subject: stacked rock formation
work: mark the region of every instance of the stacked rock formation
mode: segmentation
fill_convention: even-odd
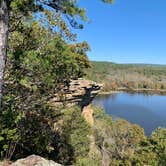
[[[102,87],[102,84],[97,84],[96,82],[88,80],[80,79],[76,80],[71,80],[71,81],[68,87],[63,88],[60,92],[55,94],[55,96],[51,99],[50,103],[53,105],[58,105],[62,104],[71,105],[79,105],[82,109],[84,106],[88,106],[96,95],[98,94]]]

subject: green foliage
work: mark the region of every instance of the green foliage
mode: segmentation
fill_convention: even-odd
[[[71,78],[75,78],[76,79],[84,74],[84,68],[89,67],[89,62],[87,57],[86,52],[89,48],[86,42],[74,44],[68,44],[57,34],[45,29],[35,22],[31,24],[22,24],[22,31],[18,30],[12,33],[9,43],[9,52],[6,73],[6,85],[8,89],[6,89],[6,93],[12,93],[12,95],[19,96],[20,101],[18,100],[19,104],[24,105],[22,109],[26,108],[31,110],[34,105],[43,103],[48,102],[48,98],[54,97],[54,94],[60,91],[69,84]],[[33,104],[29,105],[30,102],[33,102]],[[15,91],[11,90],[15,88]],[[15,104],[17,105],[17,101]]]
[[[0,159],[3,158],[11,158],[15,149],[16,143],[20,138],[18,137],[20,136],[19,134],[18,127],[20,119],[24,116],[23,114],[16,112],[14,107],[12,103],[13,101],[12,97],[9,97],[9,96],[5,98],[6,104],[5,102],[5,107],[4,111],[0,113]]]
[[[76,160],[77,162],[77,159],[82,158],[88,157],[88,154],[90,146],[90,139],[91,129],[89,125],[82,116],[81,113],[80,109],[76,107],[75,107],[72,109],[65,110],[64,123],[64,132],[68,135],[69,141],[69,142],[72,146],[74,150],[74,152],[73,156]]]
[[[87,158],[88,156],[90,145],[90,139],[89,137],[91,133],[91,128],[85,120],[81,115],[80,108],[75,107],[61,111],[57,110],[50,109],[49,107],[39,107],[40,112],[33,111],[27,111],[25,115],[20,118],[17,118],[12,114],[10,118],[9,113],[10,113],[8,110],[8,115],[1,116],[1,121],[0,145],[2,145],[0,149],[1,155],[1,159],[5,157],[9,159],[12,157],[12,159],[16,159],[24,157],[28,155],[35,154],[48,158],[63,164],[72,164],[78,161],[83,158]],[[15,119],[18,119],[17,123],[14,123]],[[10,120],[10,123],[5,120]]]
[[[53,31],[56,29],[57,32],[61,32],[63,37],[71,39],[75,39],[75,35],[72,34],[69,29],[68,24],[69,22],[72,27],[77,28],[83,28],[82,24],[78,23],[80,19],[81,20],[86,21],[87,19],[85,13],[85,9],[79,7],[77,1],[71,1],[65,0],[61,1],[43,0],[21,0],[23,1],[17,0],[12,0],[8,1],[8,8],[10,15],[10,21],[9,19],[10,25],[10,30],[13,31],[23,23],[21,21],[23,17],[29,18],[33,17],[38,20],[42,26]]]
[[[166,128],[159,128],[153,132],[150,138],[150,141],[154,148],[153,149],[153,150],[157,155],[160,165],[161,165],[165,166],[164,165],[166,162]]]
[[[100,166],[101,164],[100,159],[99,161],[98,156],[94,156],[94,158],[87,157],[85,158],[81,158],[77,159],[76,164],[74,165],[79,166]]]
[[[50,151],[51,147],[54,147],[52,143],[57,144],[57,142],[54,138],[55,135],[59,136],[59,133],[53,130],[53,123],[57,121],[58,120],[57,115],[59,110],[55,110],[51,109],[47,106],[42,105],[38,105],[38,109],[31,111],[33,110],[28,110],[24,111],[20,109],[18,111],[18,108],[22,106],[16,104],[15,99],[10,96],[5,96],[3,106],[3,111],[0,116],[0,150],[1,154],[0,155],[0,159],[6,158],[7,159],[15,159],[26,156],[33,153],[45,156],[46,157],[50,156],[52,151]],[[19,98],[16,99],[19,100]],[[40,109],[40,114],[39,112]]]
[[[67,137],[59,131],[54,130],[53,125],[60,117],[62,118],[60,111],[63,108],[52,108],[49,103],[50,98],[54,97],[54,94],[63,90],[63,88],[68,86],[70,79],[81,77],[84,73],[84,68],[88,67],[89,63],[86,52],[89,48],[86,42],[73,44],[69,44],[57,33],[43,27],[38,23],[33,21],[31,22],[27,22],[23,19],[21,23],[10,35],[8,58],[5,79],[5,86],[3,107],[3,111],[0,117],[0,124],[1,128],[0,139],[0,145],[2,145],[0,149],[1,154],[0,158],[9,158],[16,159],[35,153],[63,163],[71,162],[74,160],[72,154],[68,151],[72,151],[72,147],[68,141]]]
[[[148,139],[141,141],[138,149],[136,149],[131,163],[134,165],[139,166],[143,165],[147,164],[145,165],[150,165],[157,166],[159,163],[159,161],[157,157],[157,154],[153,152],[153,147],[149,141],[148,140]]]

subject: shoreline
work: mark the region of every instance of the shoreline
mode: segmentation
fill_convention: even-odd
[[[106,95],[120,93],[126,92],[131,93],[139,93],[152,94],[150,95],[155,94],[166,95],[166,90],[158,89],[132,89],[120,88],[120,89],[108,91],[102,91],[98,94],[101,95]]]

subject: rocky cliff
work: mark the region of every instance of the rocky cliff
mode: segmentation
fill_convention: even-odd
[[[90,105],[95,96],[98,94],[103,86],[102,84],[97,84],[96,82],[88,80],[80,79],[76,80],[71,80],[71,81],[68,87],[63,88],[60,92],[55,94],[53,98],[52,98],[50,102],[52,106],[63,105],[69,106],[73,105],[77,105],[80,106],[82,110],[82,114],[87,121],[92,127],[93,125],[93,110]]]
[[[71,81],[68,87],[63,88],[60,92],[55,94],[54,96],[50,101],[51,104],[54,105],[61,105],[63,104],[71,106],[72,105],[78,105],[82,108],[89,105],[93,99],[99,92],[101,89],[103,85],[101,84],[97,84],[96,82],[88,80],[80,79],[76,80],[71,80]]]

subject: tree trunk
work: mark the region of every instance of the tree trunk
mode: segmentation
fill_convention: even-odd
[[[6,62],[7,52],[7,48],[8,32],[8,25],[9,15],[8,11],[7,0],[0,0],[0,112],[2,108],[2,100],[3,92],[4,76]]]

